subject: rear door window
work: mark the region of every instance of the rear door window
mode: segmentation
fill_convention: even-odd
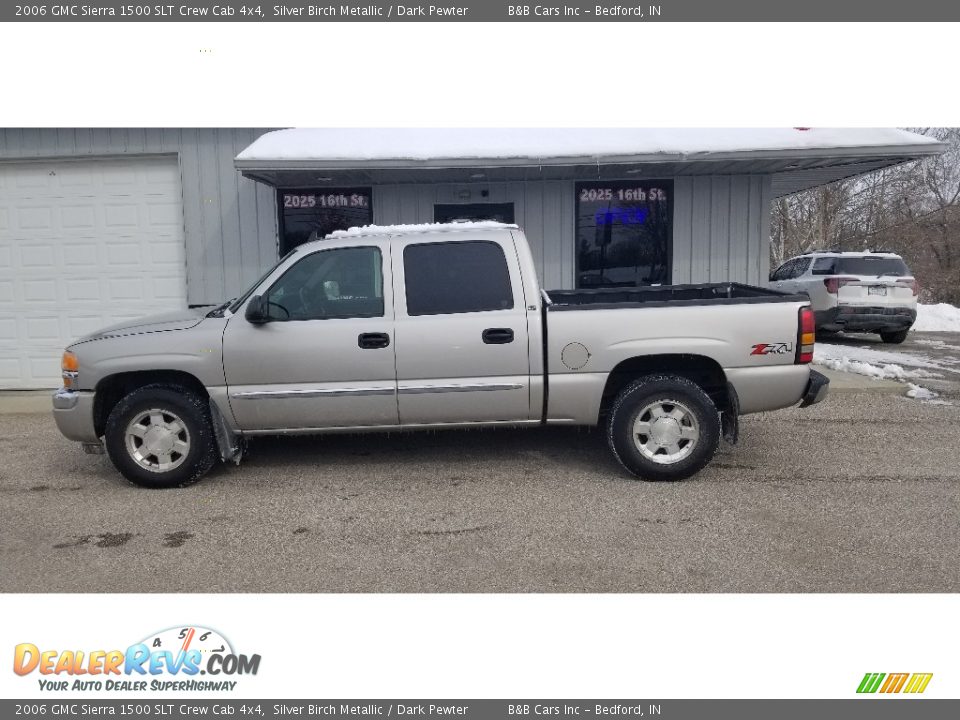
[[[489,241],[456,241],[458,242],[411,244],[404,249],[403,256],[406,291],[407,314],[411,316],[463,313],[510,309],[514,306],[512,289],[505,255],[500,245]]]

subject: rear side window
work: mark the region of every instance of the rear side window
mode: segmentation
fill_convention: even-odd
[[[810,262],[810,258],[796,258],[793,262],[788,279],[796,278],[802,275],[808,267]]]
[[[809,258],[795,258],[785,263],[774,272],[772,279],[775,281],[791,279],[798,277],[805,271],[809,263]]]
[[[850,275],[881,276],[885,275],[896,276],[905,276],[911,274],[903,260],[899,258],[876,256],[851,257],[823,257],[816,259],[812,271],[813,275]]]
[[[513,308],[513,297],[507,263],[502,248],[496,243],[485,241],[467,241],[463,242],[434,243],[410,245],[405,248],[403,256],[406,291],[407,313],[411,316],[462,313],[509,309]]]

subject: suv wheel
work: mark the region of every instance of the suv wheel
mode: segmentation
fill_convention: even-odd
[[[120,400],[108,416],[105,432],[105,446],[112,463],[132,484],[155,489],[181,487],[197,481],[211,469],[218,457],[206,400],[182,386],[149,385],[133,391]]]
[[[627,386],[615,400],[608,422],[608,442],[616,458],[632,474],[646,480],[680,480],[695,474],[707,464],[715,453],[720,437],[720,418],[718,410],[709,397],[697,384],[685,378],[669,375],[646,376]]]
[[[904,342],[908,335],[909,329],[897,331],[880,331],[879,334],[883,343],[894,344],[900,344]]]

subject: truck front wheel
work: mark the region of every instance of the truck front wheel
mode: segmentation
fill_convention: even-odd
[[[186,388],[162,385],[149,385],[133,391],[121,399],[108,415],[105,431],[106,450],[114,466],[134,485],[155,489],[181,487],[197,481],[211,469],[218,457],[206,400]]]
[[[608,442],[615,457],[633,475],[646,480],[681,480],[694,474],[704,467],[714,455],[720,436],[720,417],[717,409],[707,394],[695,383],[685,378],[671,375],[656,375],[641,378],[627,386],[615,400],[608,421]]]

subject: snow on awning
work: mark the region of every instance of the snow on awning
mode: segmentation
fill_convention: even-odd
[[[946,146],[932,138],[893,128],[789,128],[561,129],[358,128],[342,129],[282,129],[264,134],[236,157],[235,165],[244,175],[272,184],[309,182],[308,173],[319,170],[336,181],[385,182],[418,182],[412,171],[447,171],[430,175],[434,181],[470,181],[469,170],[500,169],[486,180],[581,178],[586,167],[601,177],[603,167],[612,167],[616,173],[645,174],[780,173],[806,171],[805,183],[819,183],[943,152]],[[825,174],[809,172],[828,167],[835,169]]]

